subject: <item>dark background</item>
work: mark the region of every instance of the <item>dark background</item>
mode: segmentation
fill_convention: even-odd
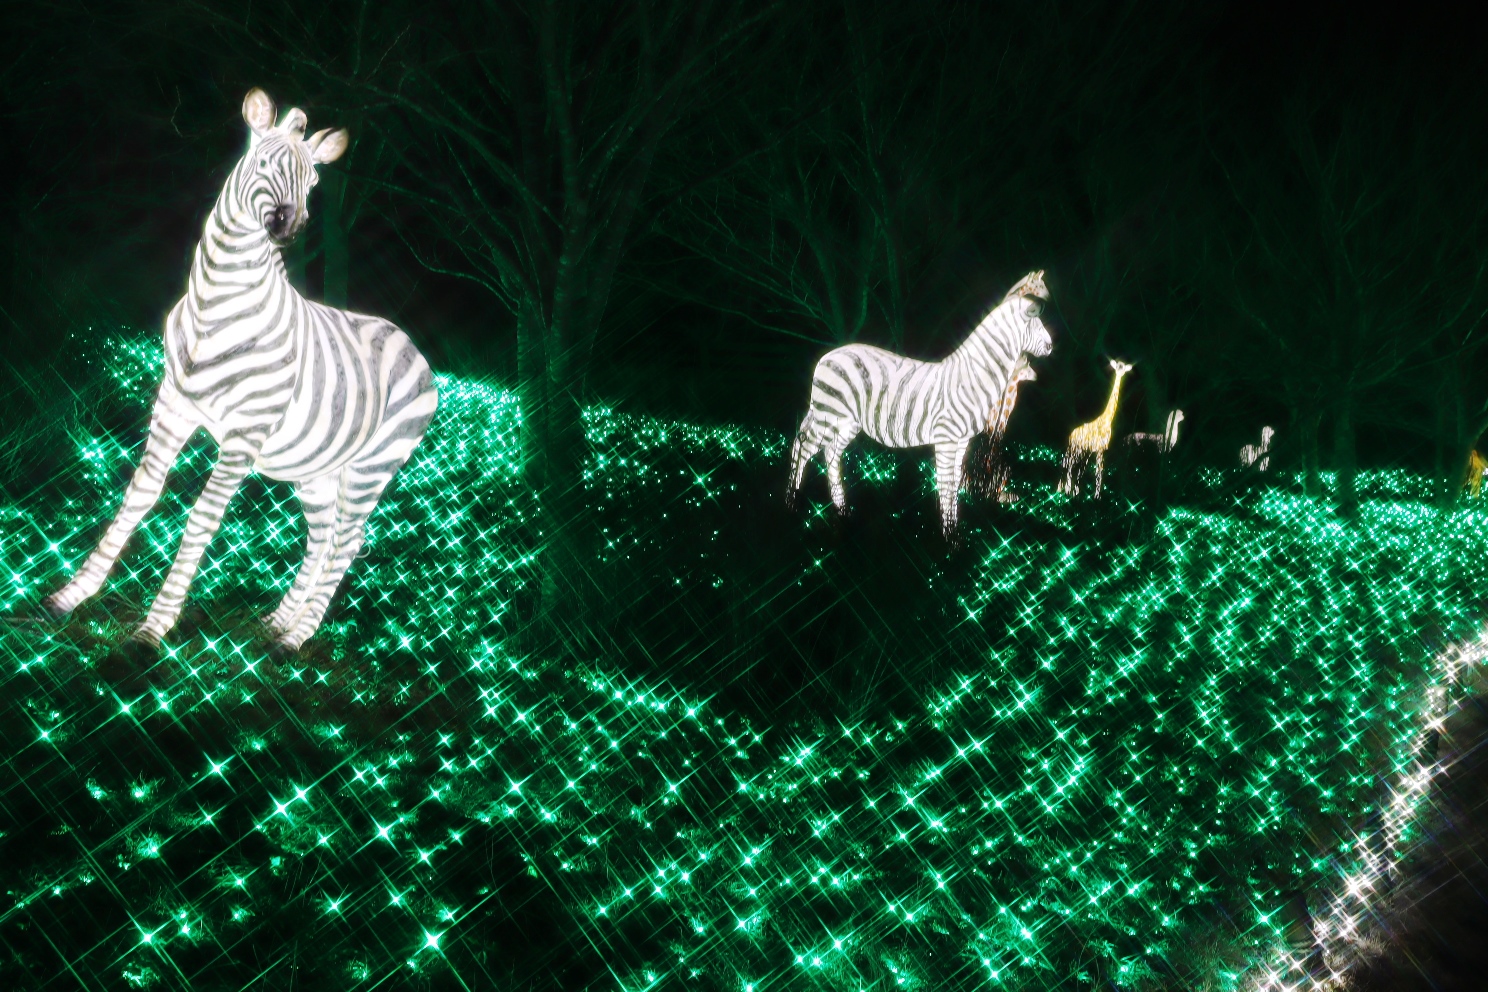
[[[1487,420],[1488,384],[1482,380],[1484,108],[1476,21],[1448,9],[1377,15],[1341,5],[811,4],[719,12],[709,30],[759,18],[657,147],[581,381],[585,394],[636,409],[790,429],[802,410],[812,361],[830,345],[857,338],[933,359],[947,353],[1009,284],[1031,268],[1047,268],[1057,346],[1014,421],[1015,438],[1056,445],[1105,400],[1111,355],[1134,362],[1117,431],[1159,429],[1168,408],[1184,407],[1187,457],[1223,465],[1268,422],[1278,427],[1279,464],[1295,468],[1401,465],[1436,475],[1446,490]],[[389,316],[408,328],[439,370],[513,382],[518,374],[514,313],[459,250],[462,235],[424,206],[443,188],[406,152],[443,126],[371,91],[413,93],[412,78],[438,56],[429,37],[458,38],[476,64],[511,34],[481,30],[522,5],[380,5],[264,6],[76,2],[6,4],[0,54],[5,139],[0,288],[7,417],[50,416],[66,394],[45,372],[58,367],[70,334],[152,333],[179,294],[201,220],[244,143],[241,97],[254,84],[309,113],[312,129],[352,121],[358,146],[337,166],[357,207],[346,229],[348,306]],[[321,185],[297,278],[312,297],[325,294]],[[625,6],[573,42],[577,66],[639,9]]]
[[[528,340],[559,344],[577,356],[554,388],[630,410],[792,431],[805,403],[812,362],[830,346],[859,339],[931,359],[945,355],[1019,276],[1046,268],[1055,346],[1013,418],[1013,439],[1056,447],[1106,401],[1111,356],[1133,362],[1116,430],[1158,430],[1174,406],[1188,414],[1175,462],[1229,466],[1266,423],[1278,428],[1277,468],[1298,469],[1347,516],[1354,469],[1399,465],[1432,476],[1439,502],[1455,500],[1468,454],[1488,424],[1484,315],[1488,310],[1482,31],[1466,7],[1368,11],[1357,5],[792,2],[788,4],[160,3],[9,2],[0,11],[0,418],[0,484],[18,487],[59,475],[63,431],[89,419],[140,434],[140,411],[101,409],[71,391],[87,337],[152,337],[181,292],[202,220],[245,143],[241,99],[253,85],[308,113],[311,129],[347,124],[354,144],[311,197],[312,224],[288,265],[306,294],[395,319],[441,371],[518,386],[543,377],[519,358],[523,306],[533,306]],[[1442,921],[1481,919],[1481,765],[1464,761],[1447,781],[1449,858],[1429,865],[1398,930],[1469,987],[1481,971],[1467,936]],[[560,138],[571,132],[583,151],[614,149],[614,167],[592,167],[595,249],[571,326],[561,326],[556,258],[577,239]],[[908,629],[917,603],[880,551],[908,529],[861,493],[858,537],[839,573],[900,607],[880,620],[886,641]],[[610,625],[689,659],[717,607],[690,613],[638,580],[655,623]],[[800,642],[845,657],[876,634],[843,606],[800,620]],[[759,698],[773,707],[830,663],[778,664],[780,651],[759,653]],[[742,501],[748,552],[784,518],[772,480]],[[544,25],[554,26],[571,90],[559,115],[546,89]],[[673,85],[654,114],[644,81],[650,71]],[[525,269],[502,254],[514,243],[536,245]],[[928,527],[922,560],[938,564],[945,550]],[[1341,483],[1325,491],[1312,475],[1336,469]],[[1484,736],[1476,725],[1462,731],[1463,751]],[[1376,986],[1400,987],[1383,965]]]

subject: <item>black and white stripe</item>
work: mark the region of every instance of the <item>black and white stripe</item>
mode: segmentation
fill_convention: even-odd
[[[304,230],[307,194],[317,180],[314,166],[337,159],[348,145],[346,131],[325,129],[305,139],[306,115],[296,107],[275,127],[275,105],[261,89],[246,96],[242,113],[251,130],[248,153],[238,162],[214,207],[195,253],[186,294],[167,316],[164,334],[166,371],[153,408],[145,453],[125,493],[122,507],[92,553],[70,582],[45,602],[54,613],[66,613],[97,592],[132,532],[159,497],[168,471],[185,443],[201,427],[218,442],[218,461],[189,515],[177,558],[134,639],[154,645],[174,626],[197,567],[231,499],[250,471],[294,483],[308,527],[306,554],[291,588],[267,621],[283,647],[294,650],[316,631],[340,580],[362,545],[365,522],[393,477],[421,439],[438,405],[430,368],[404,332],[384,319],[334,309],[302,298],[288,283],[279,249]]]
[[[1275,432],[1273,428],[1269,426],[1262,427],[1260,445],[1244,445],[1240,452],[1239,459],[1242,468],[1256,467],[1260,472],[1266,472],[1269,466],[1270,445]]]
[[[986,427],[1002,400],[1009,377],[1022,357],[1049,355],[1053,342],[1039,315],[1048,295],[1039,271],[1022,279],[949,357],[939,362],[920,362],[869,345],[854,344],[834,349],[816,363],[809,406],[793,446],[788,499],[794,499],[802,483],[806,465],[818,451],[823,453],[832,499],[839,511],[846,511],[841,458],[848,444],[861,432],[887,446],[899,448],[934,445],[940,508],[944,530],[950,534],[957,521],[957,492],[961,483],[965,453],[971,438]]]
[[[1170,412],[1166,420],[1164,433],[1160,434],[1145,432],[1132,432],[1123,437],[1122,442],[1130,446],[1150,445],[1163,455],[1172,451],[1176,445],[1180,425],[1185,416],[1182,410],[1176,409]]]

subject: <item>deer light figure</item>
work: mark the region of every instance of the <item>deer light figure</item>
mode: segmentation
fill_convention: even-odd
[[[1267,472],[1269,465],[1269,454],[1270,444],[1275,432],[1271,426],[1263,426],[1261,434],[1261,440],[1259,445],[1245,445],[1240,452],[1240,461],[1242,468],[1248,468],[1254,466],[1259,472]]]
[[[1131,445],[1149,444],[1155,446],[1160,453],[1165,454],[1172,451],[1178,439],[1179,425],[1185,416],[1182,410],[1176,408],[1167,416],[1164,433],[1134,432],[1127,435],[1123,438],[1124,443]]]

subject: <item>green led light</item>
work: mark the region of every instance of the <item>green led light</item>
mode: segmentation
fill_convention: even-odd
[[[439,419],[368,525],[368,542],[312,648],[285,666],[266,661],[247,606],[276,602],[300,555],[303,531],[292,490],[273,484],[234,503],[193,587],[198,629],[174,633],[148,687],[128,688],[95,665],[158,588],[211,450],[200,438],[103,593],[65,622],[0,625],[12,762],[37,803],[38,835],[67,840],[66,853],[10,870],[7,912],[62,941],[72,920],[107,928],[81,947],[101,983],[149,987],[204,948],[293,932],[324,952],[322,985],[454,972],[479,986],[480,925],[514,893],[559,905],[576,947],[606,947],[644,930],[669,954],[615,970],[614,987],[641,988],[674,979],[759,991],[814,981],[833,988],[1031,987],[1086,980],[1141,985],[1162,959],[1178,970],[1291,981],[1278,914],[1286,890],[1324,892],[1313,911],[1326,941],[1356,936],[1377,883],[1406,846],[1436,766],[1422,749],[1457,697],[1459,671],[1481,659],[1476,647],[1436,654],[1421,641],[1422,617],[1469,645],[1488,586],[1488,512],[1430,508],[1428,482],[1404,472],[1361,473],[1359,521],[1347,526],[1284,477],[1231,514],[1175,505],[1150,524],[1150,540],[1105,548],[1088,540],[1087,507],[1036,485],[969,543],[971,565],[901,578],[944,609],[940,657],[909,656],[891,639],[881,649],[918,693],[859,708],[746,713],[709,694],[715,658],[704,652],[667,678],[614,656],[559,663],[518,653],[507,638],[540,576],[533,533],[542,509],[521,481],[516,398],[493,385],[441,377]],[[671,533],[691,527],[703,548],[724,548],[741,470],[782,473],[787,438],[769,431],[687,425],[594,407],[584,413],[591,453],[583,481],[601,532],[595,573],[629,558],[662,563]],[[81,560],[139,452],[119,437],[81,433],[57,481],[0,509],[0,613],[25,611]],[[143,416],[160,367],[158,345],[108,341],[92,388]],[[828,518],[806,517],[798,570],[776,585],[803,599],[843,579],[842,551],[822,540]],[[658,583],[749,596],[721,550],[659,576]],[[851,485],[885,486],[903,460],[869,447],[847,458]],[[1014,472],[1059,461],[1059,451],[1017,449]],[[1200,482],[1220,498],[1238,473],[1211,469]]]

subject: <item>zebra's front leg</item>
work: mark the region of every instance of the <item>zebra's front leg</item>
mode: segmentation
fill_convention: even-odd
[[[170,571],[145,620],[132,636],[137,641],[156,646],[177,621],[188,589],[206,548],[217,531],[229,502],[248,474],[262,442],[261,438],[251,440],[238,436],[230,436],[221,445],[218,458],[206,485],[190,511],[179,549]]]
[[[289,630],[324,568],[334,545],[338,498],[341,472],[333,473],[296,483],[296,491],[307,527],[305,555],[292,585],[274,611],[262,621],[277,635]]]
[[[43,601],[44,608],[56,615],[68,614],[82,602],[98,592],[134,530],[160,497],[169,471],[186,442],[200,424],[172,407],[177,395],[169,388],[168,378],[157,396],[143,455],[125,491],[121,507],[95,549],[66,585]]]
[[[936,478],[943,532],[948,537],[954,533],[958,518],[958,495],[968,440],[939,443],[935,445]]]

